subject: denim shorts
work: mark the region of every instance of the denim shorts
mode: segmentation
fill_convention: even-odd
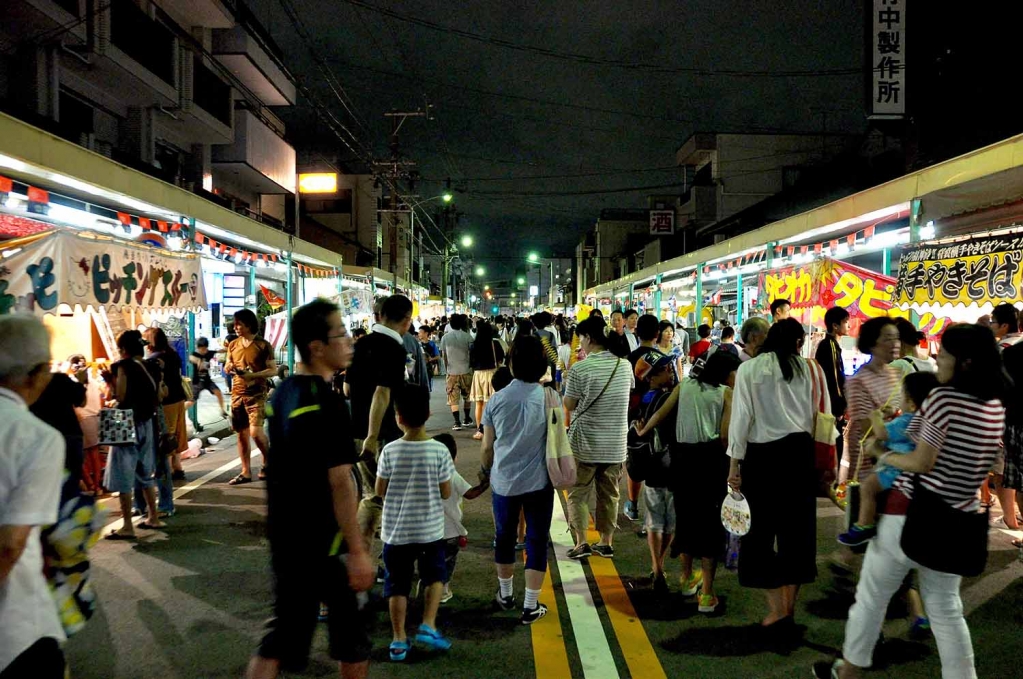
[[[155,464],[153,422],[152,419],[136,424],[136,445],[111,446],[104,477],[104,487],[112,492],[131,493],[137,481],[143,488],[153,487],[157,484],[154,478]]]
[[[642,498],[646,511],[644,524],[647,531],[657,533],[675,533],[676,515],[672,492],[666,488],[654,488],[644,485]]]
[[[383,559],[386,572],[385,578],[384,597],[401,596],[407,597],[411,590],[413,574],[418,563],[419,578],[423,586],[446,581],[446,565],[445,540],[439,540],[434,542],[399,545],[383,544]]]

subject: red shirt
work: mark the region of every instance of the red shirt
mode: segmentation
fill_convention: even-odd
[[[701,339],[691,346],[689,354],[690,359],[694,362],[710,349],[712,342],[708,339]]]

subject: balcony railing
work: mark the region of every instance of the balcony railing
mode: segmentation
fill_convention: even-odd
[[[193,99],[195,103],[212,116],[226,125],[231,127],[231,111],[232,107],[231,88],[204,65],[201,55],[193,55]]]

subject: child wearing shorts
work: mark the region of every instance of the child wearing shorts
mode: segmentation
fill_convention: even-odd
[[[408,384],[394,394],[397,421],[404,434],[402,438],[385,446],[380,454],[375,489],[376,495],[383,498],[381,533],[385,574],[384,597],[388,599],[393,638],[389,648],[391,661],[404,661],[410,648],[405,629],[407,608],[415,567],[425,591],[423,619],[414,641],[431,650],[448,650],[452,644],[436,629],[436,618],[446,578],[443,501],[452,496],[452,480],[456,473],[448,449],[441,443],[430,438],[424,430],[430,413],[428,387]]]

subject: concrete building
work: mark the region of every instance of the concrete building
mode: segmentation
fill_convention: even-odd
[[[186,189],[272,227],[291,231],[295,222],[286,205],[296,192],[296,152],[284,137],[284,125],[269,107],[290,106],[296,101],[296,85],[282,62],[280,51],[241,0],[163,0],[159,5],[145,0],[6,0],[0,13],[0,110],[127,166]]]
[[[644,209],[604,209],[601,213],[593,229],[585,235],[576,249],[576,299],[582,299],[582,291],[606,281],[613,280],[628,272],[628,267],[623,271],[622,254],[641,248],[649,239],[649,211]]]

